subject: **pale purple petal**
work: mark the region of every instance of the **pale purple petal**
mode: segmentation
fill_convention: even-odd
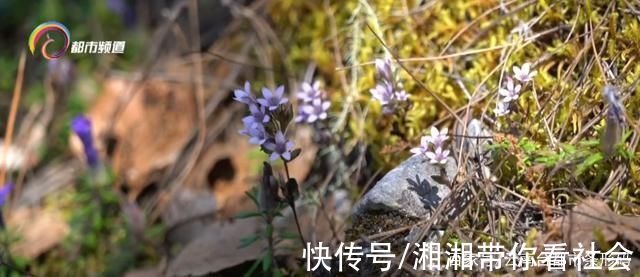
[[[271,153],[269,160],[270,159],[272,161],[273,161],[278,159],[280,155],[278,153],[275,152]]]
[[[291,153],[289,152],[285,152],[280,155],[284,158],[282,159],[284,159],[288,161],[292,160],[291,159]]]
[[[284,86],[280,85],[282,86],[277,87],[275,91],[274,98],[282,98],[284,94]]]
[[[432,152],[428,151],[430,152],[425,152],[425,154],[429,159],[434,160],[436,158],[436,154]]]
[[[276,148],[276,144],[269,142],[263,144],[264,148],[271,151],[275,151]]]
[[[267,88],[262,88],[263,97],[266,99],[268,99],[273,98],[273,94],[271,90]]]
[[[414,154],[415,155],[419,155],[424,153],[422,147],[415,147],[411,149],[410,148],[410,152]]]

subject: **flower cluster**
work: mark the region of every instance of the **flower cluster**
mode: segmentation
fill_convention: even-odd
[[[435,127],[431,127],[431,134],[428,136],[422,136],[421,140],[420,145],[411,149],[410,152],[414,154],[414,156],[419,155],[426,155],[430,159],[430,163],[435,164],[446,164],[447,159],[450,152],[449,150],[443,150],[444,143],[448,138],[447,134],[449,129],[444,128],[440,131]],[[434,151],[431,151],[431,144],[433,147]]]
[[[498,101],[494,110],[493,110],[496,116],[501,117],[508,114],[510,112],[509,107],[510,103],[518,99],[523,85],[533,80],[537,73],[535,70],[531,72],[531,67],[530,63],[526,63],[521,66],[523,67],[513,66],[513,78],[508,76],[506,77],[507,81],[506,82],[505,87],[499,89],[498,94],[503,97]],[[514,82],[514,78],[515,78],[519,83]]]
[[[240,131],[240,134],[249,136],[249,143],[262,146],[262,149],[270,155],[270,160],[274,160],[281,158],[285,161],[292,161],[300,150],[294,150],[294,143],[286,138],[285,133],[288,125],[292,118],[291,107],[288,103],[288,99],[284,96],[284,86],[280,86],[274,90],[266,88],[262,88],[262,98],[257,98],[252,94],[250,82],[246,82],[243,89],[238,89],[234,91],[234,100],[245,104],[248,106],[250,114],[243,118],[244,129]]]
[[[402,83],[395,78],[395,72],[392,67],[390,59],[376,59],[375,62],[377,73],[379,78],[376,87],[370,90],[373,97],[375,99],[383,106],[383,113],[388,114],[394,111],[399,103],[406,102],[408,99],[408,95],[404,89]]]
[[[302,104],[299,106],[298,115],[295,119],[296,122],[300,122],[313,123],[319,120],[323,120],[327,118],[327,112],[330,106],[330,102],[325,99],[324,92],[320,88],[319,82],[317,81],[312,84],[306,82],[302,83],[301,90],[297,95]]]

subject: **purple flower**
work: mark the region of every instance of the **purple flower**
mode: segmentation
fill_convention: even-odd
[[[380,83],[378,83],[375,88],[370,90],[370,92],[374,98],[375,99],[380,102],[380,104],[384,106],[392,103],[395,97],[394,92],[394,90],[391,84],[391,83],[384,81],[386,82]]]
[[[513,70],[514,78],[524,83],[531,81],[536,76],[537,72],[538,71],[530,71],[530,67],[531,67],[530,63],[526,63],[521,66],[523,67],[513,66]]]
[[[625,123],[625,110],[624,106],[620,101],[619,93],[617,88],[611,85],[606,85],[603,90],[603,97],[608,105],[609,105],[609,109],[606,115],[611,118],[616,120],[620,124]]]
[[[0,207],[4,205],[12,190],[14,186],[14,184],[12,183],[6,183],[5,185],[0,188]]]
[[[276,110],[279,106],[288,102],[287,98],[283,97],[284,93],[284,86],[279,86],[274,92],[266,88],[262,89],[263,94],[263,98],[260,98],[256,101],[263,106],[267,108],[271,111]]]
[[[259,107],[256,105],[250,105],[249,108],[251,115],[248,116],[243,119],[251,120],[254,123],[263,124],[269,122],[270,118],[268,114],[266,112],[265,107],[261,106]]]
[[[321,98],[323,93],[322,92],[319,87],[319,82],[315,81],[312,85],[307,82],[302,83],[301,88],[302,90],[299,92],[297,94],[298,99],[306,103],[311,102],[316,99]]]
[[[303,105],[300,109],[299,114],[296,118],[296,122],[300,122],[304,121],[308,123],[312,123],[318,120],[323,120],[327,118],[327,112],[330,106],[330,101],[325,101],[320,98],[316,98],[310,103]]]
[[[382,105],[383,113],[388,114],[394,111],[398,102],[403,102],[408,100],[408,95],[400,82],[395,79],[393,70],[390,59],[376,59],[375,62],[376,68],[379,78],[377,85],[372,89],[370,91],[372,97]]]
[[[532,35],[532,31],[530,27],[527,23],[520,21],[518,25],[513,29],[511,31],[512,34],[516,34],[522,38],[527,38],[531,36]]]
[[[442,150],[442,148],[441,147],[437,147],[434,152],[426,152],[425,155],[430,159],[430,163],[435,164],[446,164],[449,153],[449,150]]]
[[[287,161],[291,160],[292,156],[291,150],[292,151],[295,144],[291,141],[286,139],[285,135],[281,131],[277,131],[274,141],[269,141],[264,144],[264,148],[272,152],[270,158],[272,161],[282,157],[283,160]]]
[[[505,88],[500,88],[498,93],[504,97],[503,101],[507,102],[511,101],[516,100],[518,99],[521,88],[521,84],[515,85],[515,84],[512,78],[507,77],[507,81],[506,86]]]
[[[311,85],[305,81],[302,85],[302,90],[297,95],[298,99],[302,101],[302,103],[299,107],[298,114],[295,119],[296,122],[303,122],[312,123],[318,120],[323,120],[327,118],[327,112],[331,103],[323,98],[324,94],[319,87],[319,82],[316,81]]]
[[[395,92],[394,97],[399,101],[403,102],[408,100],[408,95],[405,90],[402,90]]]
[[[442,147],[444,143],[448,138],[447,134],[449,129],[444,128],[440,131],[435,127],[431,127],[431,134],[428,136],[422,136],[421,139],[420,145],[411,149],[410,152],[414,154],[414,156],[423,154],[430,158],[432,163],[436,163],[437,162],[433,162],[436,156],[433,155],[443,155],[445,160],[450,151],[446,150],[442,153]],[[433,144],[435,149],[436,149],[436,153],[430,151],[429,148],[430,144]],[[435,159],[438,161],[437,163],[441,163],[439,159]]]
[[[71,124],[71,128],[75,134],[79,137],[83,145],[87,161],[90,167],[95,168],[98,164],[98,154],[93,144],[92,127],[91,120],[83,115],[78,115],[72,120]]]
[[[508,103],[500,101],[496,104],[496,108],[493,111],[497,117],[501,117],[509,113],[510,111],[508,105]]]
[[[249,82],[247,81],[244,86],[244,90],[242,89],[238,89],[234,90],[234,100],[248,105],[254,105],[257,103],[255,98],[251,93],[251,86]]]
[[[427,136],[427,140],[433,144],[435,148],[440,148],[447,139],[448,141],[448,135],[447,137],[448,130],[447,128],[443,128],[440,132],[436,127],[431,127],[431,132],[430,136]]]
[[[244,129],[239,132],[240,134],[249,136],[249,143],[256,145],[261,145],[267,141],[268,137],[267,133],[263,125],[254,121],[254,119],[250,116],[243,118]]]
[[[387,58],[383,59],[376,59],[375,62],[376,68],[379,75],[382,79],[391,80],[392,78],[393,70],[391,66],[391,60]]]
[[[425,154],[428,152],[429,152],[429,137],[427,136],[422,136],[421,139],[420,145],[411,149],[410,152],[414,154],[413,156],[415,156]]]

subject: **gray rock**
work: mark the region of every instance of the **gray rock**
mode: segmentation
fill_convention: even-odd
[[[428,159],[424,156],[419,155],[411,157],[389,172],[368,192],[364,196],[354,207],[353,217],[358,217],[370,212],[383,211],[396,211],[403,215],[418,218],[426,218],[430,216],[432,212],[450,193],[449,185],[456,173],[457,169],[456,162],[451,156],[445,165],[434,165],[429,163]]]
[[[460,136],[456,137],[454,146],[459,146],[464,139],[463,149],[459,149],[459,151],[463,151],[465,153],[470,153],[470,157],[475,158],[480,157],[483,159],[487,159],[491,156],[486,152],[487,147],[492,141],[491,137],[493,133],[479,120],[474,118],[470,120],[467,126],[466,133],[466,137],[464,138]],[[457,134],[463,134],[463,129],[461,125],[457,124],[455,129]]]

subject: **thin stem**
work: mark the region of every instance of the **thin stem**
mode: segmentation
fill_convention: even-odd
[[[290,175],[288,167],[288,161],[284,159],[282,159],[284,164],[285,171],[287,179],[287,180],[291,178]]]
[[[294,218],[298,232],[302,245],[303,247],[305,244],[305,242],[303,234],[300,225],[295,207],[295,203],[293,202],[289,204],[293,212]],[[290,175],[288,167],[288,163],[287,161],[283,159],[285,171],[286,172],[287,180],[291,179],[290,178]]]
[[[272,231],[270,231],[267,237],[268,243],[268,249],[269,253],[268,254],[271,258],[271,262],[276,271],[278,267],[275,258],[274,242],[273,237],[273,229],[272,220],[271,216],[268,216],[266,220],[267,222],[267,228]],[[272,267],[270,269],[271,272],[269,272],[270,276],[273,271]]]
[[[305,244],[305,241],[303,235],[298,219],[297,213],[294,205],[291,205],[292,210],[293,212],[294,218],[299,235],[303,248]]]

